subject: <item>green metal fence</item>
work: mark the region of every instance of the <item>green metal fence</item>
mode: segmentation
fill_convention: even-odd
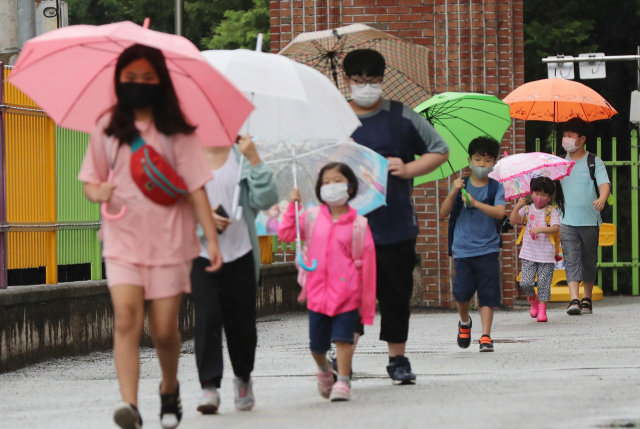
[[[630,161],[621,161],[617,159],[617,138],[612,138],[611,145],[612,161],[603,161],[610,171],[611,189],[616,201],[612,206],[612,223],[616,226],[617,238],[612,250],[612,262],[603,262],[602,248],[598,247],[598,285],[602,287],[603,283],[603,270],[611,268],[613,277],[612,286],[612,291],[618,291],[619,287],[618,280],[619,269],[631,268],[631,289],[633,295],[640,295],[639,234],[638,211],[638,192],[639,170],[640,164],[638,154],[638,131],[634,129],[631,133],[631,150]],[[619,237],[629,238],[628,231],[620,233],[618,211],[618,203],[627,197],[618,193],[618,169],[630,167],[630,181],[631,188],[630,192],[631,220],[631,262],[618,261],[618,241]],[[602,157],[602,138],[597,138],[597,156]],[[536,151],[540,151],[540,139],[536,139]],[[552,142],[552,149],[555,154],[555,141]]]
[[[91,279],[96,280],[102,279],[102,267],[101,244],[97,237],[97,231],[99,227],[99,205],[90,203],[84,196],[82,190],[82,183],[76,179],[89,141],[88,134],[56,127],[57,217],[60,226],[58,230],[58,265],[66,265],[91,263]]]

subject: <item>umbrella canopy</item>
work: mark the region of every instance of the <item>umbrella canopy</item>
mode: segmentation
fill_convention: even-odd
[[[448,162],[442,165],[438,169],[426,176],[417,177],[414,181],[415,186],[420,184],[436,180],[443,180],[469,165],[468,145],[474,138],[486,135],[500,141],[511,123],[509,112],[509,106],[492,95],[472,93],[464,93],[446,92],[433,97],[413,109],[424,116],[434,127],[449,145],[450,151]]]
[[[241,92],[220,73],[208,64],[195,46],[187,38],[153,31],[130,22],[122,22],[99,26],[80,25],[62,28],[42,35],[27,41],[9,78],[10,82],[28,95],[60,126],[89,133],[94,127],[98,118],[116,103],[114,80],[115,67],[120,54],[127,48],[136,43],[159,49],[163,54],[182,109],[190,122],[197,127],[197,133],[204,146],[228,146],[234,142],[240,128],[253,108],[251,104]]]
[[[280,54],[306,65],[313,67],[332,79],[346,98],[350,95],[350,88],[347,87],[342,63],[348,53],[357,49],[373,49],[379,52],[385,57],[386,64],[383,97],[397,100],[410,107],[415,107],[431,95],[428,66],[429,60],[429,52],[426,48],[412,44],[392,35],[362,24],[355,24],[349,26],[328,30],[304,33],[297,36]]]
[[[357,197],[350,201],[349,205],[356,209],[362,216],[385,204],[388,169],[388,160],[371,150],[351,141],[313,141],[275,144],[258,140],[255,144],[262,159],[273,171],[280,198],[280,203],[268,210],[260,213],[255,221],[259,235],[277,235],[277,227],[288,204],[289,194],[295,183],[293,165],[297,164],[297,182],[301,193],[303,209],[318,204],[315,189],[320,169],[327,164],[338,160],[350,166],[358,178],[359,191]]]
[[[531,193],[530,188],[530,184],[531,180],[537,177],[544,176],[554,180],[559,180],[569,175],[575,163],[551,154],[535,152],[511,155],[503,158],[498,162],[489,176],[503,184],[505,188],[505,198],[508,200],[525,196]]]
[[[242,129],[242,133],[248,133],[264,141],[332,139],[347,140],[360,124],[356,115],[340,92],[326,76],[316,70],[279,55],[245,50],[213,50],[202,52],[205,59],[243,91],[256,107]]]
[[[600,94],[590,88],[578,82],[557,78],[552,78],[527,83],[519,87],[506,97],[503,101],[511,106],[511,117],[518,119],[554,122],[565,122],[576,116],[588,122],[610,118],[618,113]]]

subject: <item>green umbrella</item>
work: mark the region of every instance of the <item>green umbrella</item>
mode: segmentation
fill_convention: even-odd
[[[487,135],[500,141],[511,123],[510,106],[490,94],[446,92],[432,97],[414,109],[428,120],[449,145],[450,149],[450,155],[447,162],[431,173],[414,179],[414,185],[418,185],[436,180],[442,180],[459,171],[469,165],[468,145],[474,138]]]

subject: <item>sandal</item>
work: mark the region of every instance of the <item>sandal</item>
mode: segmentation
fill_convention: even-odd
[[[582,315],[582,313],[581,304],[579,300],[575,299],[570,302],[570,303],[567,310],[567,314],[570,315]]]
[[[580,305],[583,314],[592,314],[593,310],[592,303],[592,299],[584,297],[581,302]]]

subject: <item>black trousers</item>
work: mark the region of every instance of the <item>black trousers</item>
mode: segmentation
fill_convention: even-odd
[[[381,318],[380,340],[392,343],[406,343],[408,337],[410,313],[410,303],[413,292],[413,273],[416,263],[416,239],[384,245],[376,245],[377,273],[377,297]],[[364,327],[360,322],[356,328],[356,333],[364,334]]]
[[[195,309],[196,318],[195,331],[195,342],[196,360],[200,381],[203,386],[212,384],[219,388],[223,374],[223,360],[222,327],[224,327],[230,359],[235,375],[247,383],[254,368],[255,354],[257,343],[256,316],[256,286],[254,261],[252,251],[232,262],[223,264],[221,270],[215,273],[206,272],[205,268],[211,263],[206,259],[200,257],[194,260],[191,276],[192,288],[192,299]]]

